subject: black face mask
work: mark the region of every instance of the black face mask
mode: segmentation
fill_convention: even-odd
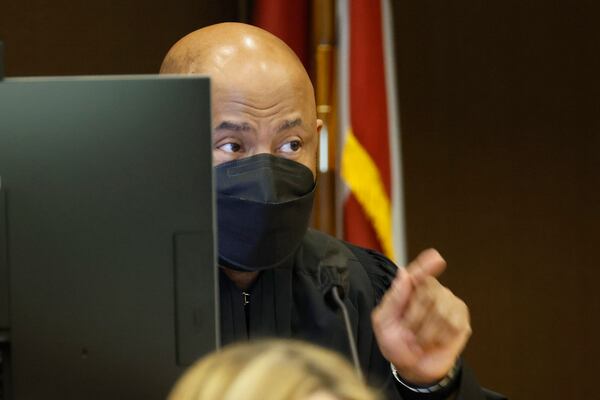
[[[219,258],[220,265],[243,271],[258,271],[279,266],[291,257],[300,244],[308,227],[314,194],[315,186],[313,175],[309,168],[297,162],[267,154],[260,154],[254,156],[221,164],[215,168],[217,193],[218,236]]]

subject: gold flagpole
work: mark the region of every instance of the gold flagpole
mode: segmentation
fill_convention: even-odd
[[[335,208],[336,144],[336,138],[335,85],[334,63],[335,41],[335,8],[334,0],[312,0],[312,48],[314,52],[313,76],[315,81],[315,89],[317,108],[317,115],[324,123],[319,140],[318,185],[313,213],[313,227],[335,236],[336,232]]]

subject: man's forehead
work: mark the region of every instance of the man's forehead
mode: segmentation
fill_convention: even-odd
[[[217,125],[215,128],[216,131],[227,131],[244,132],[254,130],[254,126],[250,123],[243,121],[239,122],[234,120],[223,120],[221,121],[217,121]],[[277,121],[277,126],[276,131],[279,132],[284,131],[298,127],[302,126],[304,123],[303,119],[299,117],[295,117],[297,118],[284,119],[281,121]]]
[[[298,117],[307,119],[308,115],[312,115],[311,104],[314,100],[313,93],[297,85],[284,83],[280,84],[268,82],[239,82],[220,79],[212,79],[212,97],[213,113],[219,114],[244,113],[252,114],[257,116],[274,117],[293,119]]]

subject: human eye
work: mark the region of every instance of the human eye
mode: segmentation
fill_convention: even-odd
[[[235,153],[240,152],[242,148],[240,144],[236,142],[226,142],[216,146],[217,149],[227,153]]]
[[[302,147],[302,141],[299,139],[294,139],[286,142],[280,147],[280,151],[284,153],[295,153],[299,151]]]

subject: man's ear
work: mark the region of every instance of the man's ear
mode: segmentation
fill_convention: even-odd
[[[324,122],[320,119],[316,119],[316,142],[317,144],[315,153],[314,157],[315,163],[315,171],[314,169],[313,174],[315,177],[315,181],[317,180],[318,174],[319,157],[320,137],[320,132],[324,125]]]
[[[321,119],[317,119],[316,122],[317,134],[319,134],[324,124],[322,120]]]

